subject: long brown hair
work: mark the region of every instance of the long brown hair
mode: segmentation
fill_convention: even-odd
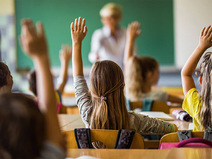
[[[208,52],[203,56],[203,60],[200,66],[200,76],[202,77],[202,81],[201,94],[200,94],[202,102],[202,107],[200,111],[200,116],[201,124],[206,130],[208,127],[212,127],[212,114],[211,116],[212,110],[212,103],[211,105],[212,99],[212,91],[211,87],[212,81],[212,52]]]
[[[126,87],[127,97],[131,100],[138,100],[141,96],[143,92],[143,86],[144,86],[147,79],[146,78],[147,73],[150,72],[154,72],[159,66],[158,62],[153,58],[149,57],[142,57],[132,56],[128,61],[125,70],[125,75]]]
[[[6,152],[3,154],[9,154],[12,159],[20,159],[20,158],[24,159],[35,158],[39,157],[41,149],[45,140],[45,122],[44,115],[40,111],[35,101],[26,96],[22,94],[5,94],[0,96],[0,148],[0,152]]]
[[[126,103],[124,93],[124,78],[123,73],[120,67],[115,63],[111,61],[105,60],[107,61],[96,62],[93,66],[91,70],[90,77],[90,87],[92,98],[93,109],[90,120],[90,128],[95,129],[127,129],[129,126],[129,122],[128,113],[126,107]]]

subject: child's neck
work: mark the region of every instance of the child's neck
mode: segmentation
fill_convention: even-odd
[[[147,83],[145,83],[142,88],[142,93],[147,93],[151,92],[151,86],[152,88],[151,84]]]

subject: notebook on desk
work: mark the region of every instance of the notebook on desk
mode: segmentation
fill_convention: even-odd
[[[155,118],[168,121],[172,121],[176,119],[175,118],[171,116],[170,115],[163,112],[149,111],[148,112],[146,111],[142,112],[140,112],[140,114],[148,116],[152,118]]]

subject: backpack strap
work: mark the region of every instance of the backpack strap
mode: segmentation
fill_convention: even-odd
[[[187,139],[192,138],[192,131],[190,130],[184,130],[182,131],[177,131],[177,134],[180,142],[181,141]]]
[[[205,129],[204,133],[204,137],[203,138],[212,142],[212,128],[208,127],[208,129]]]
[[[135,132],[130,130],[128,130],[120,129],[118,132],[118,133],[115,145],[115,149],[129,149],[131,145]]]
[[[143,111],[151,111],[152,107],[152,106],[154,102],[152,99],[143,99],[142,110]]]
[[[131,110],[130,100],[128,99],[126,99],[126,104],[128,112],[129,111]]]
[[[75,138],[79,149],[88,149],[93,148],[91,141],[90,133],[90,129],[88,128],[81,128],[77,129],[74,129]]]

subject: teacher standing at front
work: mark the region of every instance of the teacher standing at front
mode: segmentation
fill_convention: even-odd
[[[120,27],[119,24],[122,17],[122,9],[119,5],[112,3],[111,3],[104,5],[100,12],[101,19],[103,26],[102,28],[95,31],[92,36],[91,45],[91,50],[89,54],[89,59],[91,63],[98,61],[106,60],[110,60],[116,62],[123,70],[123,61],[125,49],[126,37],[126,29]]]

